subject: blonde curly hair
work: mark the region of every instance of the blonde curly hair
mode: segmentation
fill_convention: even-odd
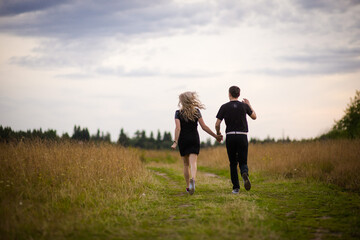
[[[187,120],[194,121],[200,117],[198,112],[196,108],[201,109],[205,109],[205,107],[200,101],[198,98],[198,94],[196,92],[192,92],[188,91],[183,93],[179,95],[179,101],[178,105],[180,108],[181,115],[184,117],[185,121],[189,121]]]

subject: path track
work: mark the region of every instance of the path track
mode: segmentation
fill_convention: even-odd
[[[248,192],[242,187],[239,195],[231,194],[231,184],[227,172],[199,166],[195,194],[191,196],[185,192],[185,182],[183,178],[181,164],[171,164],[151,163],[147,167],[158,183],[158,193],[163,201],[158,213],[162,220],[155,232],[162,233],[163,229],[168,237],[180,239],[323,239],[358,239],[360,227],[358,213],[360,209],[360,199],[359,194],[345,193],[333,187],[314,182],[299,180],[282,180],[266,179],[258,174],[252,174],[253,189]],[[160,235],[154,235],[155,238],[164,238]]]

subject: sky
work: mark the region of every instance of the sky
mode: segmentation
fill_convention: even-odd
[[[110,0],[106,1],[78,0],[0,0],[0,125],[9,126],[15,130],[40,129],[54,129],[60,134],[67,132],[71,135],[75,124],[88,128],[92,135],[98,130],[110,133],[113,141],[117,140],[122,127],[131,138],[136,130],[145,130],[147,134],[175,130],[174,114],[178,107],[178,94],[187,91],[196,91],[206,108],[202,113],[205,123],[213,130],[219,107],[228,101],[228,88],[234,84],[242,89],[240,99],[247,98],[259,117],[254,121],[249,118],[249,137],[264,139],[269,136],[278,139],[284,137],[295,139],[314,138],[327,131],[343,116],[347,105],[360,87],[360,0],[279,0],[275,1],[255,0],[151,0]],[[202,142],[211,137],[199,128]],[[226,128],[223,122],[222,131]]]

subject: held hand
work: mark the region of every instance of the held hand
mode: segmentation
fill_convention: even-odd
[[[219,133],[216,137],[217,142],[219,142],[219,143],[223,140],[223,136],[220,134]]]
[[[171,148],[175,150],[177,145],[177,143],[173,143],[171,147]]]

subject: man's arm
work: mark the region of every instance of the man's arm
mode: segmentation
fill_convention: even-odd
[[[251,106],[250,107],[252,111],[252,114],[250,116],[254,121],[257,117],[257,116],[254,110],[253,110]]]
[[[257,117],[257,116],[254,110],[250,104],[249,100],[245,98],[244,98],[242,102],[247,104],[250,108],[252,110],[252,114],[250,116],[254,121]]]
[[[215,124],[215,127],[217,135],[221,135],[220,128],[220,127],[222,120],[218,119],[217,120]]]

